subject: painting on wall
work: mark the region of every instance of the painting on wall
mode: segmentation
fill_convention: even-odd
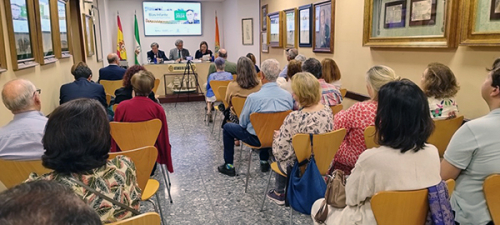
[[[306,5],[299,7],[299,13],[298,11],[299,21],[299,46],[302,47],[312,47],[312,19],[311,19],[313,14],[312,11],[312,4],[308,4],[310,5]]]
[[[385,5],[384,28],[388,29],[392,28],[396,28],[405,27],[406,21],[406,1],[395,1],[393,2],[389,2],[385,4]]]
[[[261,14],[261,29],[263,32],[267,30],[267,23],[268,9],[268,5],[264,5],[263,7],[262,5]]]
[[[411,7],[410,12],[411,12],[409,25],[412,26],[424,26],[435,25],[436,23],[437,0],[411,0]]]
[[[269,52],[269,48],[267,38],[267,32],[262,32],[261,35],[262,44],[261,42],[262,49],[260,50],[264,53],[268,53]]]
[[[297,27],[298,23],[297,18],[297,9],[290,9],[284,11],[285,13],[285,26],[286,30],[285,35],[286,39],[285,43],[287,48],[296,48],[297,46],[297,38],[298,40],[297,31]]]
[[[333,53],[334,23],[335,9],[334,11],[335,0],[330,1],[323,2],[314,4],[314,17],[315,21],[314,25],[313,52],[322,52]]]
[[[491,0],[490,21],[491,20],[500,20],[500,0]]]
[[[283,19],[282,12],[274,12],[276,13],[269,14],[269,27],[268,31],[269,35],[269,42],[271,47],[282,47],[282,35],[283,35],[281,31],[282,29]]]
[[[253,19],[251,18],[245,18],[243,19],[242,20],[242,44],[245,45],[253,45]]]

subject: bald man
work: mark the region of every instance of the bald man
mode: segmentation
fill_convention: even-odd
[[[14,114],[14,119],[0,129],[0,158],[10,160],[39,160],[44,153],[44,149],[41,141],[44,134],[45,126],[47,122],[47,118],[40,112],[41,108],[40,94],[41,90],[36,88],[30,81],[22,79],[17,79],[8,82],[3,86],[2,95],[3,104]]]
[[[233,74],[237,74],[236,69],[236,63],[231,62],[227,60],[227,51],[224,49],[220,49],[219,52],[219,57],[223,58],[225,61],[225,71],[230,73]],[[207,81],[209,75],[216,72],[217,71],[214,63],[212,63],[209,68],[209,71],[207,77]]]
[[[122,80],[124,74],[126,70],[120,67],[119,66],[120,59],[116,53],[111,53],[109,54],[108,54],[107,58],[109,65],[106,67],[100,69],[99,72],[99,76],[98,83],[102,80]]]

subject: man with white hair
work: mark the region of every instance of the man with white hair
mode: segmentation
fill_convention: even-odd
[[[261,71],[263,75],[261,79],[262,85],[260,91],[248,95],[239,119],[239,124],[231,123],[226,123],[223,128],[224,159],[225,163],[218,167],[218,171],[223,174],[230,176],[236,176],[233,164],[234,154],[234,139],[241,140],[246,143],[253,146],[260,146],[260,142],[250,121],[250,114],[257,112],[267,112],[265,113],[280,112],[293,109],[293,100],[291,94],[279,87],[276,83],[280,70],[278,61],[274,59],[267,59],[262,64]],[[264,148],[260,150],[260,168],[262,172],[267,172],[270,168],[268,160],[270,148]]]
[[[6,83],[3,87],[2,94],[2,99],[4,104],[14,115],[14,119],[0,129],[0,158],[11,160],[39,160],[44,153],[44,149],[41,141],[44,134],[45,126],[47,122],[47,118],[40,112],[41,108],[40,94],[41,90],[36,88],[34,84],[27,80],[21,79],[16,79]]]
[[[290,48],[292,49],[286,49],[285,52],[287,56],[287,61],[289,62],[294,59],[295,59],[298,54],[298,50],[294,48]],[[279,75],[279,77],[283,77],[283,78],[287,77],[287,66],[289,65],[285,65],[285,66]]]
[[[176,48],[174,48],[170,50],[169,59],[172,60],[176,60],[174,61],[179,62],[183,59],[187,59],[185,58],[190,55],[188,50],[183,48],[183,42],[181,39],[177,39],[175,43]]]

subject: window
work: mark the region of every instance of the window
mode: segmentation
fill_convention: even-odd
[[[60,39],[62,55],[64,56],[68,56],[70,55],[69,48],[68,36],[67,19],[66,2],[57,1],[58,19],[59,27]]]

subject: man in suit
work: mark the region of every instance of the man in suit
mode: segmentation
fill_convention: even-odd
[[[106,95],[103,86],[100,84],[95,83],[91,81],[92,76],[92,72],[88,66],[85,63],[81,62],[78,64],[73,66],[71,72],[74,76],[75,80],[74,82],[62,85],[60,89],[60,104],[79,98],[89,98],[98,100],[105,108],[107,108]]]
[[[153,50],[147,52],[148,61],[153,62],[156,54],[157,62],[160,63],[164,61],[168,61],[169,60],[166,55],[164,51],[159,50],[159,44],[155,42],[154,41],[151,45],[151,49]]]
[[[100,69],[99,72],[99,76],[98,82],[99,84],[101,80],[122,80],[124,74],[126,70],[120,67],[119,66],[119,59],[118,55],[114,53],[110,53],[107,57],[107,58],[109,65],[106,67]]]
[[[224,49],[220,49],[219,52],[219,57],[224,58],[225,60],[225,71],[230,73],[233,74],[237,74],[236,69],[236,63],[230,62],[227,59],[227,51]],[[207,77],[207,81],[209,75],[216,72],[216,68],[214,63],[212,63],[209,68],[209,71]]]
[[[183,48],[183,41],[179,39],[175,41],[175,44],[176,48],[171,49],[170,52],[169,56],[171,60],[176,60],[174,61],[179,62],[183,59],[187,59],[185,58],[190,55],[188,50]]]

